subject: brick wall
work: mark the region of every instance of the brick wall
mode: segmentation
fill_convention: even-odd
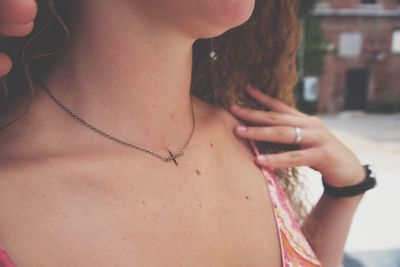
[[[335,9],[352,8],[357,8],[360,6],[361,0],[322,0],[319,2],[324,3],[329,3],[331,7]],[[396,9],[398,6],[398,1],[396,0],[377,0],[377,3],[381,5],[386,9]]]
[[[324,62],[324,74],[320,77],[319,88],[318,110],[321,112],[334,112],[343,110],[346,80],[346,71],[350,69],[365,68],[369,69],[370,73],[368,87],[368,102],[387,98],[396,99],[400,101],[400,54],[392,54],[391,47],[393,30],[400,27],[400,17],[362,17],[350,16],[346,17],[334,16],[322,17],[322,28],[324,29],[326,42],[333,44],[337,47],[340,34],[344,32],[358,32],[362,33],[363,39],[363,43],[361,56],[356,58],[342,58],[334,51],[326,55]],[[343,7],[358,7],[359,0],[330,0],[331,4],[336,8]],[[397,7],[397,0],[380,0],[387,7]]]

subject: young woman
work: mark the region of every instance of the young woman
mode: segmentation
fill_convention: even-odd
[[[334,198],[325,193],[300,228],[294,217],[301,209],[294,189],[298,188],[296,166],[307,165],[321,172],[326,185],[342,188],[359,184],[367,174],[354,154],[331,134],[317,118],[299,112],[293,106],[293,90],[295,83],[295,60],[299,37],[297,1],[289,0],[104,0],[100,1],[28,0],[0,0],[0,33],[8,38],[3,39],[0,70],[3,76],[0,145],[0,261],[4,266],[319,266],[339,266],[352,217],[362,197],[362,193],[349,197]]]

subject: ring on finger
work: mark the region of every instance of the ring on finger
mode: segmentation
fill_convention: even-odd
[[[295,140],[293,144],[300,144],[300,143],[302,139],[302,129],[299,127],[295,127]]]

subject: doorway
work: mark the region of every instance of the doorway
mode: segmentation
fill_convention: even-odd
[[[369,73],[369,69],[365,68],[361,69],[351,69],[346,72],[346,77],[344,101],[344,110],[365,110],[367,103],[368,89]]]

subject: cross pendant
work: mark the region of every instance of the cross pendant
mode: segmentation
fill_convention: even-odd
[[[168,153],[169,151],[170,157],[166,160],[168,161],[172,160],[175,164],[176,165],[178,166],[178,164],[176,160],[176,158],[184,154],[183,153],[182,151],[174,155],[168,148]]]

